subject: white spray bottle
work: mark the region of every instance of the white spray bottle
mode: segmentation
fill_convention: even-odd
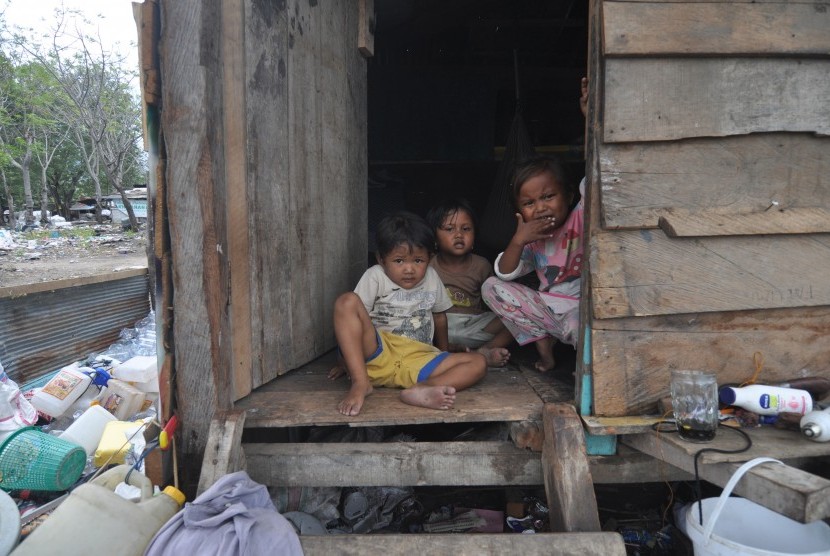
[[[825,442],[830,441],[830,405],[826,408],[812,411],[803,416],[800,421],[800,426],[803,436],[817,442]]]

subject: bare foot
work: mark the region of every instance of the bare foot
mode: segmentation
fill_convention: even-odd
[[[508,350],[504,348],[488,348],[482,346],[475,351],[485,356],[488,367],[502,367],[506,365],[510,357],[510,354]]]
[[[534,365],[535,369],[541,372],[547,372],[551,370],[555,367],[556,363],[552,354],[548,357],[543,357],[538,361]]]
[[[364,402],[365,397],[372,393],[373,389],[371,385],[368,384],[364,385],[357,383],[353,383],[347,395],[338,405],[338,411],[344,415],[354,416],[358,415]]]
[[[342,376],[347,374],[345,368],[338,364],[331,368],[327,376],[329,380],[334,380]]]
[[[450,386],[430,386],[416,385],[401,391],[400,398],[405,403],[416,406],[434,409],[445,410],[451,409],[454,404],[456,396],[454,387]]]

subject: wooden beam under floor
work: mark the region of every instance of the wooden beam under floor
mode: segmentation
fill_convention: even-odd
[[[581,419],[573,406],[561,403],[545,404],[543,412],[544,441],[542,456],[543,475],[550,517],[550,526],[552,531],[571,532],[585,532],[601,530],[593,482],[587,458],[583,427]]]
[[[598,532],[594,533],[539,533],[531,535],[511,534],[431,534],[427,535],[405,534],[373,535],[335,535],[301,536],[300,539],[305,556],[323,555],[360,556],[367,554],[382,554],[386,556],[409,556],[413,554],[451,554],[455,556],[479,556],[485,554],[520,554],[524,556],[538,556],[554,554],[558,556],[583,556],[587,554],[600,554],[604,556],[624,556],[626,552],[622,536],[613,532]]]
[[[543,484],[541,453],[518,448],[509,442],[487,441],[483,442],[400,442],[378,443],[259,443],[243,444],[248,473],[253,480],[271,487],[358,487],[381,486],[539,486]],[[673,466],[630,448],[620,446],[618,456],[589,456],[587,459],[594,484],[614,484],[690,480],[691,475]]]

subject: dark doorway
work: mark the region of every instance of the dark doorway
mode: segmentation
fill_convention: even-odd
[[[526,128],[537,152],[556,154],[579,178],[584,172],[584,121],[578,106],[580,77],[586,75],[588,2],[572,0],[376,0],[375,53],[368,61],[368,119],[370,250],[373,250],[372,223],[386,211],[403,208],[423,215],[441,196],[465,196],[481,216],[488,201],[516,109],[517,86]],[[495,253],[481,252],[491,258]]]

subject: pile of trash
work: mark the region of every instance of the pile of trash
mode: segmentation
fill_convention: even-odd
[[[66,492],[112,468],[120,468],[120,481],[128,497],[142,496],[141,490],[126,483],[125,478],[134,472],[136,480],[144,481],[144,458],[155,448],[167,448],[176,425],[175,417],[162,428],[158,422],[159,376],[156,353],[155,320],[152,312],[133,328],[122,330],[119,340],[101,353],[94,353],[26,384],[19,386],[7,376],[0,363],[0,488],[12,497],[20,512],[22,538],[39,525],[43,517],[64,498]],[[145,488],[144,497],[152,496],[154,490]]]
[[[43,258],[67,257],[72,258],[90,252],[99,252],[106,247],[115,248],[119,254],[135,253],[143,241],[143,234],[125,233],[120,225],[85,223],[81,226],[74,226],[58,216],[52,217],[60,220],[48,228],[16,231],[0,228],[0,256],[10,257],[10,260],[37,260]]]

